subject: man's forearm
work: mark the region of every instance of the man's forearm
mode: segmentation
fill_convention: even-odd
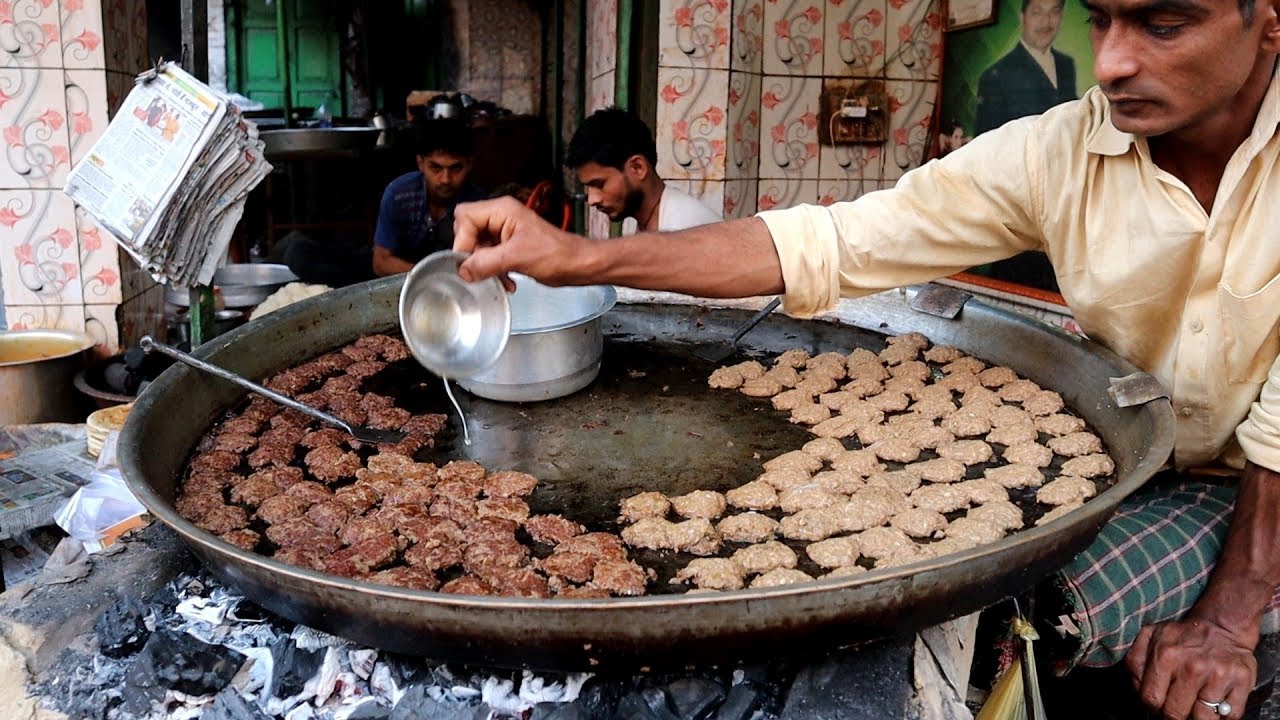
[[[582,273],[599,281],[624,286],[678,292],[705,297],[728,298],[782,293],[784,289],[782,270],[769,230],[763,221],[755,217],[693,228],[679,232],[642,234],[593,243],[580,265]]]
[[[1221,554],[1205,591],[1191,612],[1192,617],[1213,622],[1256,643],[1262,616],[1270,606],[1276,588],[1280,582],[1280,474],[1249,462],[1244,471],[1237,494],[1235,510]]]

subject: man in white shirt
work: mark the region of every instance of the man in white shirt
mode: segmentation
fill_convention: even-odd
[[[656,144],[651,130],[634,113],[611,106],[594,113],[584,121],[571,140],[566,156],[566,164],[574,170],[587,192],[588,205],[605,213],[613,223],[633,218],[637,225],[635,232],[680,230],[719,221],[722,216],[692,197],[667,185],[656,172]]]
[[[1052,47],[1061,27],[1064,0],[1023,0],[1020,18],[1021,32],[1020,42],[1010,51],[990,66],[982,75],[979,82],[976,133],[983,133],[1018,117],[1039,114],[1058,104],[1076,99],[1076,73],[1073,59]]]

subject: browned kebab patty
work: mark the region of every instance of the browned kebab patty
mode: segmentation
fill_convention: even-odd
[[[232,545],[298,567],[401,588],[463,594],[587,598],[643,594],[651,576],[631,560],[619,536],[593,531],[559,515],[531,515],[527,500],[539,483],[535,476],[512,468],[491,472],[473,461],[453,460],[442,467],[413,459],[420,448],[431,448],[449,423],[445,414],[416,414],[397,405],[396,397],[368,391],[370,380],[392,364],[412,359],[402,340],[385,335],[371,335],[267,379],[264,384],[354,423],[406,433],[403,442],[375,447],[256,396],[202,437],[175,505],[181,515]]]

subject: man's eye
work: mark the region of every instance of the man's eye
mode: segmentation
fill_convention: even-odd
[[[1178,34],[1184,26],[1180,24],[1147,23],[1146,28],[1146,32],[1154,37],[1161,38],[1170,38]]]

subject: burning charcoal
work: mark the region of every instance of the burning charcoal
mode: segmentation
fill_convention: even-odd
[[[389,720],[417,720],[421,718],[431,718],[435,720],[471,720],[478,715],[478,706],[464,703],[452,703],[438,702],[427,696],[423,686],[415,685],[407,690],[390,713]],[[480,717],[487,717],[487,707],[485,715]]]
[[[666,686],[666,693],[672,708],[681,720],[700,720],[708,716],[713,708],[719,705],[725,698],[725,691],[720,685],[704,678],[690,677],[678,679]]]
[[[214,699],[213,703],[200,715],[201,720],[268,720],[267,716],[260,711],[257,706],[246,702],[233,687],[226,687]]]
[[[243,664],[244,655],[223,646],[208,645],[187,634],[159,628],[148,640],[125,678],[125,685],[146,691],[158,688],[175,690],[190,695],[211,695],[223,689]]]
[[[679,720],[679,716],[675,715],[668,706],[665,693],[659,688],[648,688],[642,691],[633,691],[622,697],[617,706],[616,717],[638,720]]]
[[[136,598],[126,597],[119,600],[107,609],[98,619],[95,626],[95,631],[98,637],[100,652],[107,657],[120,658],[131,655],[143,647],[150,635],[144,620],[147,610]]]
[[[723,702],[717,709],[714,716],[715,720],[747,720],[752,717],[759,703],[759,693],[748,683],[741,683],[730,688],[727,696]]]
[[[530,716],[530,720],[589,720],[589,716],[575,703],[566,704],[549,702],[543,702],[535,705]]]
[[[276,697],[290,697],[301,692],[306,682],[318,672],[325,654],[323,650],[307,650],[299,649],[293,640],[287,637],[282,637],[270,646],[273,663],[273,671],[268,687],[269,695]]]

